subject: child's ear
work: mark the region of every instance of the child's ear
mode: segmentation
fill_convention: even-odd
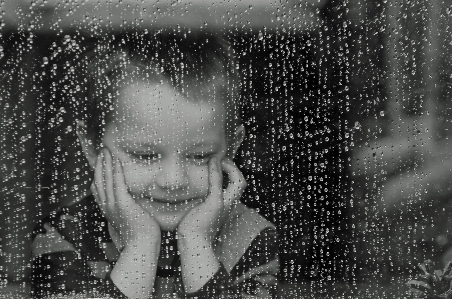
[[[87,137],[86,125],[84,121],[77,121],[77,127],[76,131],[77,135],[82,147],[83,152],[92,170],[93,169],[94,169],[96,164],[97,156],[97,152],[95,148],[91,139]]]
[[[245,127],[242,125],[241,125],[236,128],[236,130],[234,136],[232,137],[232,141],[231,145],[229,149],[229,158],[234,159],[234,158],[236,155],[238,150],[244,139],[245,135]]]

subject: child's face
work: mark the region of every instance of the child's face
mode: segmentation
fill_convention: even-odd
[[[122,89],[110,121],[106,126],[105,134],[102,142],[123,164],[126,183],[130,193],[141,207],[153,216],[160,225],[162,230],[169,231],[175,230],[183,217],[195,206],[201,203],[209,192],[208,163],[211,156],[216,156],[220,162],[225,156],[227,151],[224,109],[220,100],[195,103],[178,94],[171,86],[140,82]]]

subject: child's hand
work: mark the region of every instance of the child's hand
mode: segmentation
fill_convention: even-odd
[[[119,235],[120,240],[123,246],[143,238],[152,239],[160,241],[160,228],[156,220],[139,206],[128,192],[123,172],[123,168],[118,158],[114,158],[108,149],[104,148],[99,155],[96,162],[94,181],[90,188],[105,217]]]
[[[229,178],[229,184],[224,192],[222,187],[223,175],[216,157],[212,157],[209,162],[209,192],[205,201],[191,210],[182,220],[178,227],[178,234],[185,238],[196,238],[203,237],[212,244],[216,235],[220,230],[230,213],[231,204],[239,200],[246,186],[246,182],[242,174],[235,164],[231,160],[227,159],[223,160],[221,164],[223,169],[227,174]]]

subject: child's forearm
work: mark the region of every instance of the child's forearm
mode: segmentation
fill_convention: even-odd
[[[148,298],[152,295],[156,274],[159,253],[160,251],[160,240],[147,240],[145,239],[132,242],[125,246],[116,264],[111,273],[110,277],[115,284],[124,294],[130,298]]]
[[[202,288],[215,274],[220,268],[220,264],[215,254],[211,243],[203,238],[199,237],[192,237],[184,236],[178,240],[178,247],[180,252],[182,276],[184,286],[187,293],[192,293]]]

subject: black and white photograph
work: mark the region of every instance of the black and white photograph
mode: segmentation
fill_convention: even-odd
[[[452,163],[452,117],[452,2],[442,0],[0,0],[0,298],[49,299],[109,298],[158,299],[431,299],[452,298]]]

